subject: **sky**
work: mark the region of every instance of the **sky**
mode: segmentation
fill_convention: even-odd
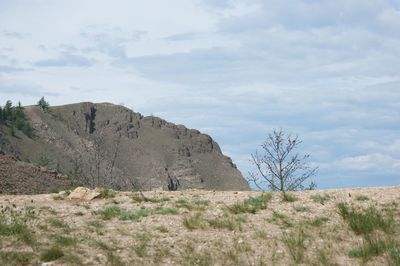
[[[354,187],[400,185],[400,0],[339,0],[335,1],[299,0],[148,0],[144,1],[132,0],[58,0],[0,0],[0,100],[4,103],[7,99],[27,105],[35,104],[43,95],[52,106],[85,101],[121,104],[145,115],[155,115],[175,123],[198,129],[212,136],[220,145],[224,153],[232,158],[244,176],[255,169],[250,162],[250,155],[255,152],[273,129],[282,129],[286,132],[296,134],[303,142],[298,152],[312,154],[308,163],[319,168],[315,181],[319,188]]]

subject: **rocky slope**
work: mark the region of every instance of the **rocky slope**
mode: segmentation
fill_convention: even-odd
[[[23,160],[56,169],[60,172],[71,176],[82,183],[89,186],[106,186],[121,190],[136,188],[147,190],[156,190],[165,189],[167,183],[165,168],[173,176],[179,179],[182,188],[199,188],[223,190],[246,190],[250,188],[230,159],[223,155],[218,145],[210,136],[203,134],[196,130],[173,124],[153,116],[144,117],[140,114],[121,106],[105,103],[100,104],[86,103],[80,103],[62,106],[53,107],[47,112],[35,106],[25,107],[25,114],[34,130],[35,136],[32,140],[18,131],[15,137],[11,137],[4,128],[0,132],[0,146],[4,152],[13,154]]]
[[[32,164],[27,163],[17,160],[14,156],[0,154],[0,194],[35,194],[48,193],[57,190],[63,189],[74,184],[71,179],[65,176],[58,174],[56,171],[41,167],[38,167]]]

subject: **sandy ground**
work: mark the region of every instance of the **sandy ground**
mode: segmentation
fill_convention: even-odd
[[[372,207],[380,211],[384,217],[389,216],[394,220],[390,234],[376,233],[395,241],[400,240],[400,187],[384,187],[380,188],[305,191],[291,193],[296,199],[292,202],[283,201],[280,193],[272,193],[265,207],[251,212],[239,211],[235,213],[235,204],[242,203],[251,197],[259,197],[262,192],[229,192],[194,190],[171,192],[162,191],[154,192],[144,192],[145,201],[138,192],[117,192],[116,195],[90,201],[70,200],[64,195],[52,194],[25,196],[16,196],[6,195],[0,196],[0,265],[39,265],[45,261],[50,261],[47,265],[296,265],[396,265],[387,252],[364,260],[349,256],[349,251],[361,247],[364,237],[355,233],[339,213],[337,204],[342,202],[361,210]],[[22,232],[5,230],[14,224],[22,224],[26,230]],[[55,248],[58,252],[51,258]]]

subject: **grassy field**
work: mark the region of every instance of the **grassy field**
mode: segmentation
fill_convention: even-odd
[[[116,192],[104,190],[100,198],[89,201],[68,200],[65,194],[52,194],[28,196],[0,195],[0,265],[37,265],[44,262],[52,262],[56,265],[297,265],[400,265],[400,187],[294,192],[284,198],[279,193],[243,192],[228,192],[193,190],[173,192],[147,192],[143,194],[132,192]]]

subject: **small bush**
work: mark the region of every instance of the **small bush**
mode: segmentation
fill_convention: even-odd
[[[43,252],[41,256],[41,260],[45,262],[54,261],[64,256],[64,252],[59,248],[57,247],[53,247]]]

